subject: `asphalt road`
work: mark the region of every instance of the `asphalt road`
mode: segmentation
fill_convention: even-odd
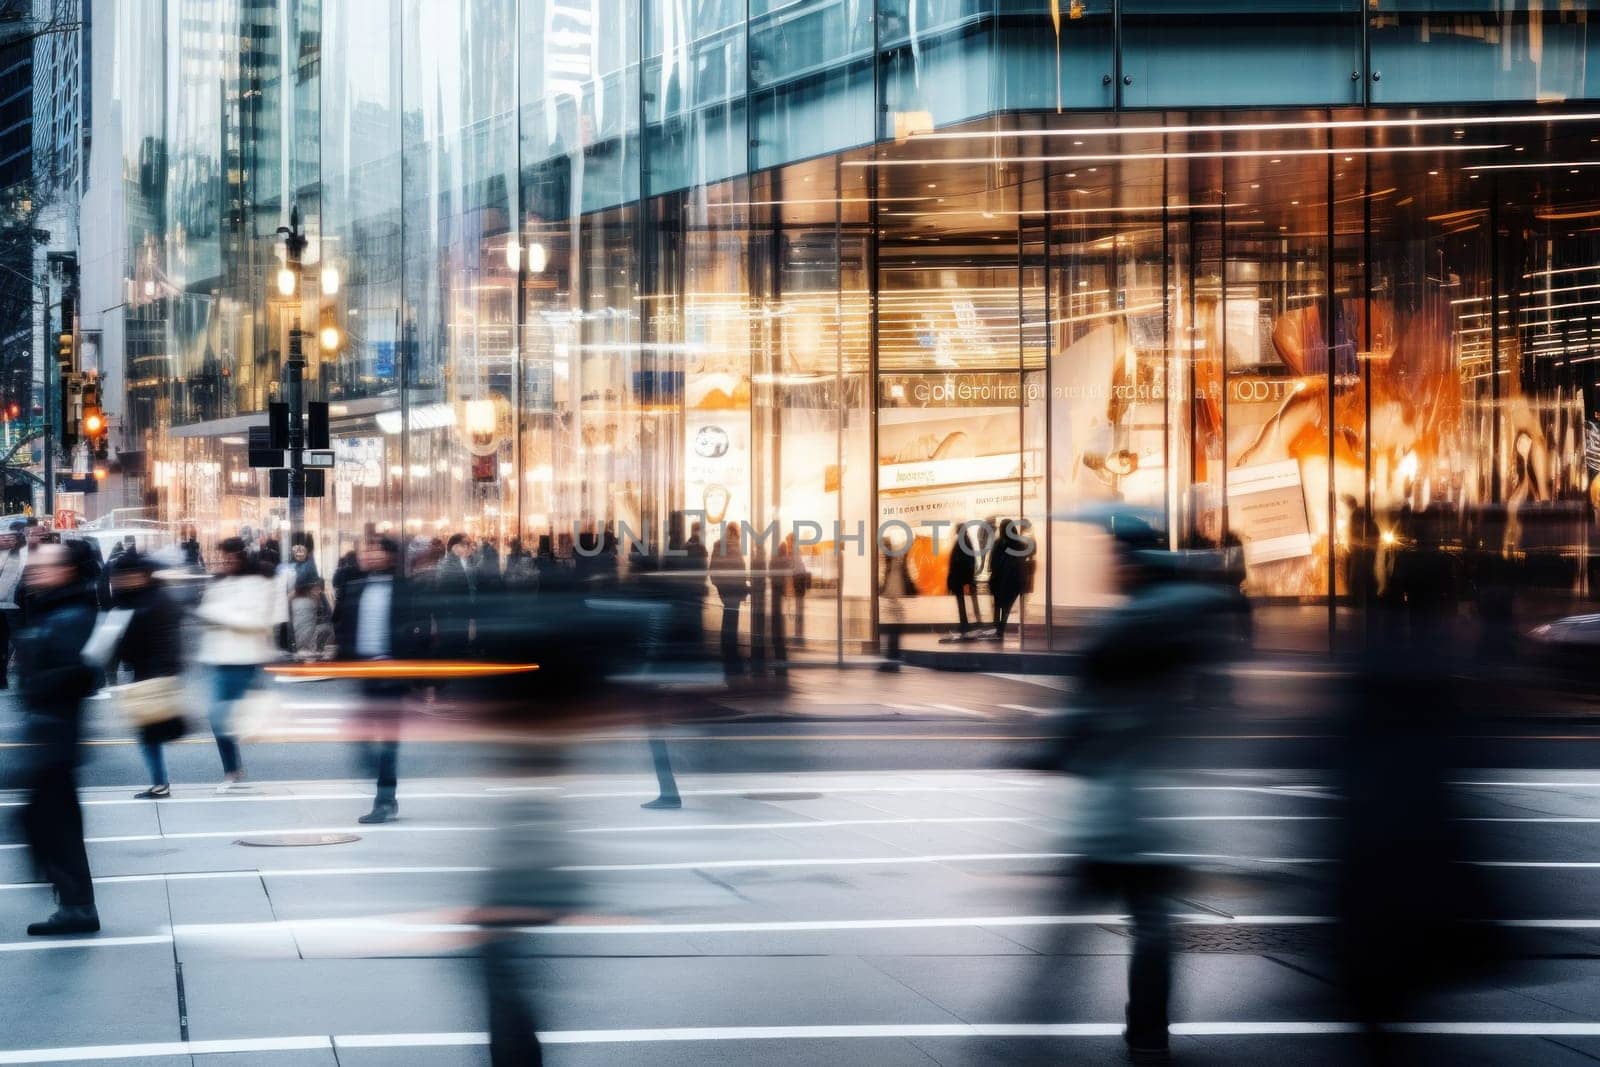
[[[283,713],[246,747],[250,787],[218,797],[216,753],[205,738],[172,747],[173,800],[132,801],[143,772],[115,721],[102,715],[85,780],[87,833],[105,930],[97,937],[38,943],[21,929],[50,906],[13,829],[0,838],[0,1063],[407,1064],[487,1063],[480,905],[496,869],[554,865],[577,894],[572,923],[514,933],[516,986],[535,1004],[554,1064],[1118,1062],[1128,934],[1119,906],[1082,882],[1069,854],[1084,795],[1080,780],[1018,769],[1051,734],[1054,710],[1073,703],[1066,681],[815,670],[784,690],[719,696],[663,728],[685,801],[681,811],[641,811],[656,789],[641,721],[611,723],[551,752],[473,736],[448,707],[415,719],[402,758],[401,821],[378,828],[355,826],[372,788],[352,775],[352,693],[321,683],[287,687]],[[1262,666],[1237,678],[1241,708],[1200,708],[1168,746],[1174,769],[1161,780],[1165,842],[1189,873],[1171,900],[1180,922],[1174,992],[1175,1054],[1185,1063],[1359,1063],[1364,1049],[1336,995],[1331,951],[1341,804],[1323,676]],[[1475,873],[1489,888],[1486,919],[1514,934],[1513,957],[1495,974],[1421,1002],[1397,1042],[1408,1063],[1576,1063],[1600,1057],[1600,747],[1582,704],[1569,698],[1463,724],[1467,760],[1451,776]],[[289,833],[356,834],[354,841],[296,848],[239,844]],[[0,768],[14,767],[21,750],[4,748]]]

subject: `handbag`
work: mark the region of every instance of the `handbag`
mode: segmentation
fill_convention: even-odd
[[[185,707],[185,689],[181,676],[172,675],[156,677],[113,687],[109,690],[118,708],[130,724],[140,728],[182,717]]]

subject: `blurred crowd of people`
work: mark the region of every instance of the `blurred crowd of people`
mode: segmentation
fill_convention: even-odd
[[[66,540],[36,525],[0,534],[0,632],[14,648],[25,734],[22,825],[39,874],[56,889],[58,910],[28,928],[36,936],[99,930],[76,785],[87,697],[110,683],[135,730],[151,781],[136,797],[158,801],[172,792],[162,746],[188,733],[194,700],[183,680],[190,661],[204,671],[206,716],[221,763],[220,793],[244,782],[245,706],[262,695],[262,666],[286,659],[392,666],[360,673],[351,734],[376,791],[364,824],[395,819],[404,708],[438,695],[422,663],[536,664],[539,670],[518,680],[513,702],[533,715],[560,716],[599,700],[610,675],[676,660],[716,662],[727,679],[786,669],[790,642],[802,638],[808,573],[791,537],[769,546],[729,523],[709,545],[699,525],[686,526],[661,546],[620,546],[609,528],[582,535],[568,555],[541,536],[535,550],[462,534],[400,543],[375,531],[345,549],[328,583],[320,579],[311,538],[294,538],[285,556],[274,538],[231,536],[205,551],[191,531],[159,559],[118,543],[103,562],[87,540]],[[1138,1061],[1166,1058],[1176,900],[1189,876],[1163,781],[1201,685],[1250,642],[1250,611],[1232,555],[1220,553],[1210,568],[1168,548],[1165,535],[1133,517],[1107,516],[1120,602],[1089,630],[1071,706],[1063,711],[1043,768],[1076,778],[1069,892],[1109,895],[1128,916],[1132,939],[1126,1019],[1128,1052]],[[1403,557],[1372,609],[1371,643],[1356,656],[1341,695],[1343,729],[1333,750],[1343,810],[1337,841],[1338,975],[1351,1016],[1370,1025],[1375,1052],[1385,1055],[1383,1022],[1399,1017],[1430,988],[1490,966],[1500,952],[1481,920],[1493,907],[1460,860],[1467,850],[1446,783],[1465,658],[1420,558]],[[577,906],[581,888],[560,878],[547,815],[533,812],[510,826],[487,906],[510,922],[546,921]],[[536,1062],[532,1012],[516,1002],[516,958],[492,947],[484,957],[498,1041],[517,1049],[515,1062]],[[987,559],[999,628],[1031,579],[1031,542],[1008,524]],[[957,542],[948,586],[960,606],[975,591],[976,552]],[[561,766],[549,746],[499,755],[523,775]],[[651,741],[662,796],[645,807],[681,806],[660,739]],[[884,591],[905,580],[903,558],[883,543]],[[709,608],[721,608],[714,647],[707,643],[704,622]],[[1058,985],[1047,979],[1036,992],[1044,1001]]]

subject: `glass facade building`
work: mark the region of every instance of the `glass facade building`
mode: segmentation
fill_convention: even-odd
[[[967,520],[1026,519],[1039,545],[1022,643],[1061,644],[1076,613],[1104,600],[1106,557],[1072,517],[1116,504],[1148,511],[1175,547],[1241,544],[1249,593],[1326,633],[1380,583],[1398,515],[1450,516],[1449,544],[1521,561],[1531,588],[1584,592],[1600,455],[1594,309],[1600,306],[1600,39],[1589,49],[1590,4],[1525,0],[577,0],[127,0],[97,8],[95,31],[116,42],[108,88],[119,133],[93,150],[121,152],[121,234],[84,234],[123,244],[123,441],[163,517],[215,535],[276,526],[284,510],[246,460],[247,428],[280,392],[290,329],[308,330],[308,394],[332,403],[337,466],[307,519],[327,555],[371,527],[409,537],[461,530],[569,551],[577,534],[609,527],[663,541],[686,517],[798,531],[812,580],[804,633],[814,649],[846,652],[874,635],[880,527],[909,555],[910,621],[941,619],[950,528]],[[297,204],[311,235],[296,293],[279,295],[280,227]]]

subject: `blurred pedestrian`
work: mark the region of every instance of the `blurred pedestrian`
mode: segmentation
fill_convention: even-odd
[[[179,546],[183,557],[184,565],[197,571],[203,568],[204,564],[197,532],[195,527],[191,524],[187,524],[181,529]]]
[[[211,667],[213,695],[209,718],[225,774],[217,792],[224,793],[244,779],[245,773],[232,721],[237,705],[254,684],[261,665],[278,657],[273,642],[274,628],[286,620],[287,608],[274,581],[263,574],[261,565],[252,565],[245,542],[231,537],[217,546],[214,566],[217,577],[206,590],[194,614],[203,628],[196,660]]]
[[[359,562],[358,546],[353,546],[338,559],[331,581],[331,587],[335,603],[341,597],[347,584],[361,575],[361,570]]]
[[[399,546],[387,537],[373,537],[364,542],[360,556],[362,576],[349,584],[335,614],[336,643],[340,660],[376,661],[414,658],[423,653],[426,637],[408,609],[408,586],[397,577]],[[360,751],[367,770],[376,777],[376,792],[372,810],[358,819],[361,824],[379,824],[398,818],[397,785],[398,751],[406,683],[400,679],[368,678],[361,683],[364,700],[361,712]]]
[[[752,546],[749,564],[751,670],[758,676],[764,672],[766,664],[769,587],[771,583],[768,559],[764,539],[756,538]]]
[[[1131,918],[1133,949],[1129,967],[1125,1041],[1134,1062],[1164,1062],[1168,1057],[1168,1010],[1171,964],[1171,937],[1168,901],[1182,877],[1166,805],[1174,794],[1165,789],[1163,737],[1170,736],[1198,671],[1226,657],[1238,592],[1196,582],[1176,580],[1155,531],[1143,524],[1113,525],[1117,563],[1113,578],[1126,599],[1095,628],[1082,656],[1080,698],[1067,726],[1063,768],[1084,778],[1081,798],[1076,804],[1071,851],[1076,853],[1087,885],[1122,900]]]
[[[466,657],[471,641],[474,609],[477,592],[477,581],[470,561],[473,554],[473,545],[469,536],[458,532],[448,539],[445,556],[439,561],[434,578],[438,636],[438,651],[442,657],[459,659]]]
[[[9,688],[9,664],[11,659],[14,627],[20,624],[19,597],[24,561],[21,541],[14,528],[0,532],[0,689]]]
[[[1026,536],[1021,520],[1001,520],[996,527],[996,534],[989,551],[989,583],[995,623],[994,641],[1004,641],[1011,612],[1031,579],[1032,541]]]
[[[901,641],[905,615],[905,599],[913,593],[905,557],[910,545],[897,549],[892,540],[886,536],[880,540],[881,577],[880,584],[880,626],[885,644],[885,658],[878,668],[883,671],[896,671],[900,670]]]
[[[771,582],[770,631],[775,671],[782,672],[787,670],[787,615],[786,604],[795,597],[795,587],[798,582],[798,559],[794,552],[792,532],[779,543],[773,557],[771,568]],[[798,605],[800,600],[792,600]]]
[[[723,537],[716,544],[709,561],[711,580],[718,593],[722,607],[721,636],[721,655],[726,678],[732,679],[742,676],[745,672],[739,646],[739,619],[741,607],[749,593],[749,580],[745,558],[742,550],[740,530],[737,523],[730,522],[726,526]]]
[[[541,593],[564,590],[573,580],[571,568],[556,555],[551,537],[548,533],[539,536],[537,552],[534,561],[537,588]]]
[[[1345,682],[1345,735],[1337,749],[1338,793],[1343,798],[1337,888],[1339,971],[1348,1014],[1367,1026],[1368,1052],[1376,1062],[1405,1062],[1383,1024],[1408,1017],[1432,995],[1463,983],[1487,979],[1506,953],[1503,928],[1484,921],[1497,913],[1468,837],[1473,824],[1464,820],[1449,782],[1465,754],[1455,751],[1466,714],[1468,686],[1482,687],[1454,630],[1456,611],[1454,590],[1441,578],[1453,555],[1445,543],[1411,526],[1396,573],[1398,581],[1376,604],[1372,639],[1354,676]]]
[[[508,543],[508,550],[505,560],[504,582],[508,588],[525,591],[536,589],[538,584],[538,575],[532,554],[525,548],[522,539],[513,537]]]
[[[496,543],[493,537],[485,536],[479,543],[472,562],[476,583],[479,589],[484,592],[493,592],[501,586],[503,579],[501,557]]]
[[[23,775],[28,796],[20,820],[36,866],[54,888],[60,905],[50,918],[27,926],[29,936],[43,936],[97,932],[100,926],[83,835],[82,814],[76,789],[76,769],[79,761],[83,702],[98,686],[99,670],[85,662],[81,651],[95,628],[96,612],[91,561],[85,544],[48,545],[41,542],[32,549],[24,579],[29,591],[29,620],[17,638],[21,704],[24,715]]]
[[[978,606],[976,578],[979,549],[972,541],[972,533],[978,525],[973,523],[963,523],[956,531],[948,562],[946,589],[955,598],[959,622],[958,639],[965,640],[969,635],[971,624],[968,617],[967,599],[970,595],[973,611],[973,622],[981,627],[982,621]]]
[[[297,658],[306,659],[320,658],[331,638],[328,624],[329,610],[320,577],[299,578],[291,598],[289,608],[292,649]]]
[[[128,550],[110,564],[110,585],[113,609],[133,612],[111,660],[113,678],[119,665],[131,670],[134,683],[121,703],[139,717],[137,741],[149,774],[150,787],[134,795],[136,799],[161,799],[170,795],[170,784],[162,745],[181,738],[188,728],[182,712],[183,700],[181,639],[182,611],[155,578],[155,560]]]

